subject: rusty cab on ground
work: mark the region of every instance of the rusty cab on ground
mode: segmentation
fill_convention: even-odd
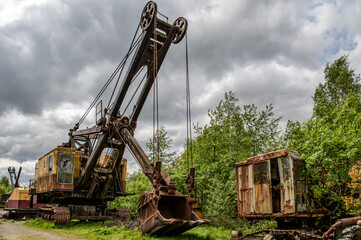
[[[295,151],[287,149],[284,149],[248,158],[245,162],[236,163],[238,217],[251,220],[270,219],[275,219],[278,223],[278,228],[285,229],[301,228],[315,224],[316,219],[326,215],[326,210],[318,206],[308,193],[308,189],[307,180],[304,173],[305,167],[305,163],[300,154]]]
[[[134,136],[138,118],[170,46],[181,41],[185,35],[187,28],[187,22],[185,18],[180,17],[172,24],[157,18],[157,5],[151,1],[146,4],[141,15],[139,26],[143,32],[137,37],[137,30],[130,48],[126,56],[116,69],[109,80],[116,79],[122,79],[119,89],[115,86],[113,91],[115,98],[110,97],[108,106],[103,109],[100,97],[109,83],[104,86],[87,111],[80,120],[69,132],[69,141],[57,147],[41,157],[36,165],[35,182],[32,193],[37,195],[39,201],[48,205],[41,209],[41,216],[57,223],[65,223],[73,219],[79,219],[102,220],[117,214],[107,209],[107,201],[112,201],[115,197],[126,195],[124,178],[126,173],[126,163],[123,157],[126,146],[154,186],[150,193],[142,193],[138,207],[140,225],[143,233],[162,235],[177,235],[193,227],[209,222],[198,217],[193,210],[192,204],[196,202],[193,191],[194,179],[194,168],[188,176],[189,195],[184,195],[177,191],[175,184],[167,172],[161,170],[161,163],[152,164]],[[89,112],[94,106],[96,114],[96,125],[80,129],[80,126]],[[133,108],[128,107],[132,101],[133,97],[137,97]],[[140,73],[145,73],[141,81],[137,78]],[[133,54],[132,60],[125,64],[127,59]],[[126,94],[136,89],[132,96]],[[123,71],[124,66],[128,67],[127,71]]]

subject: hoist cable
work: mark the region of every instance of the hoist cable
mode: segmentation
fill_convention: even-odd
[[[153,84],[153,95],[152,112],[152,136],[153,134],[152,142],[153,148],[152,150],[153,164],[155,166],[156,159],[155,155],[156,153],[155,148],[156,150],[155,140],[156,136],[155,129],[155,97],[156,93],[155,88],[155,84]],[[153,76],[153,81],[154,79],[154,74]]]
[[[159,101],[158,82],[158,78],[157,73],[158,63],[157,50],[158,52],[157,33],[156,29],[157,27],[157,21],[154,21],[154,25],[153,50],[153,79],[154,83],[153,92],[153,149],[153,159],[159,161],[160,161],[160,157],[159,152],[160,152],[159,143],[159,106]],[[156,152],[156,159],[155,156],[155,150]],[[156,125],[156,131],[155,128],[155,123]]]
[[[160,161],[160,145],[159,120],[159,89],[158,72],[157,74],[158,66],[158,60],[157,53],[158,49],[157,42],[157,35],[155,30],[155,47],[156,45],[155,52],[155,72],[156,90],[156,111],[157,127],[156,132],[157,130],[157,160]]]
[[[131,45],[131,46],[127,54],[126,55],[119,64],[100,91],[90,105],[81,118],[78,122],[79,126],[82,123],[87,116],[91,110],[95,105],[101,96],[112,81],[119,71],[120,69],[124,68],[125,63],[130,54],[134,51],[135,47],[139,44],[140,40],[140,39],[142,35],[140,35],[135,42],[136,43],[132,42]],[[135,35],[136,37],[139,28],[139,24]],[[134,36],[133,39],[134,41]]]
[[[193,160],[192,141],[192,128],[191,123],[192,125],[191,114],[191,105],[190,92],[189,73],[189,69],[188,50],[188,41],[187,32],[186,35],[186,83],[186,101],[187,129],[187,141],[186,139],[187,145],[187,166],[189,170],[189,153],[190,151],[190,156],[191,166],[193,169]]]
[[[142,79],[138,85],[132,96],[122,114],[123,116],[130,105],[133,99],[138,91],[144,80],[146,76],[146,75],[145,73]],[[132,82],[138,77],[141,71],[142,70],[140,70],[135,77],[134,77]]]
[[[137,28],[136,32],[133,37],[131,44],[131,45],[125,58],[124,64],[122,69],[120,73],[114,88],[113,89],[112,94],[109,100],[107,108],[108,106],[109,108],[112,99],[114,95],[116,89],[120,78],[124,69],[124,66],[128,58],[131,53],[131,50],[133,46],[133,44],[137,34],[138,34],[138,31],[140,27],[140,22]],[[137,39],[139,42],[140,37]],[[138,45],[136,44],[138,43],[134,44],[134,45]]]
[[[168,19],[169,21],[168,17],[161,13],[162,12],[157,11],[157,13],[158,13],[166,19],[166,20],[168,24]]]

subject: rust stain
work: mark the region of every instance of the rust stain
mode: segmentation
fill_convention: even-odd
[[[305,180],[300,172],[304,167],[304,162],[297,152],[289,149],[284,149],[249,158],[244,162],[236,163],[237,185],[237,194],[238,216],[243,217],[255,218],[268,216],[273,217],[305,216],[305,214],[314,217],[313,210],[321,214],[321,209],[309,208],[306,206],[307,198]]]

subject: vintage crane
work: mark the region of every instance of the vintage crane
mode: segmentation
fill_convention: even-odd
[[[192,168],[188,178],[189,194],[184,195],[177,191],[174,183],[167,172],[161,170],[161,163],[152,164],[138,143],[134,135],[138,118],[166,55],[171,45],[179,43],[185,35],[187,30],[187,20],[181,16],[172,25],[158,18],[157,17],[157,4],[151,1],[145,5],[141,15],[140,26],[143,31],[139,40],[134,54],[114,102],[110,107],[106,108],[94,127],[79,130],[80,122],[69,132],[69,142],[57,147],[41,157],[36,165],[35,180],[34,184],[35,188],[31,192],[37,196],[37,201],[53,205],[41,209],[42,215],[57,223],[65,223],[72,219],[87,219],[100,220],[109,218],[109,211],[106,207],[106,202],[112,200],[117,196],[125,195],[125,185],[126,163],[123,154],[126,147],[130,149],[145,174],[153,184],[153,190],[149,193],[145,193],[141,196],[138,208],[140,225],[143,233],[162,235],[173,235],[178,234],[198,225],[208,223],[208,220],[201,219],[193,212],[192,205],[195,201],[193,192],[194,170]],[[143,68],[147,68],[143,86],[133,110],[129,116],[122,115],[119,110],[125,101],[125,97],[134,79]],[[96,110],[99,114],[103,112],[102,106],[100,111]]]

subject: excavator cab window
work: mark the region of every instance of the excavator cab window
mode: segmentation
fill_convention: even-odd
[[[50,155],[48,158],[48,172],[51,173],[52,173],[53,167],[53,155]]]
[[[73,154],[69,153],[63,153],[63,152],[58,154],[58,165],[57,178],[57,182],[60,184],[72,184],[73,180],[73,166],[74,158]]]

